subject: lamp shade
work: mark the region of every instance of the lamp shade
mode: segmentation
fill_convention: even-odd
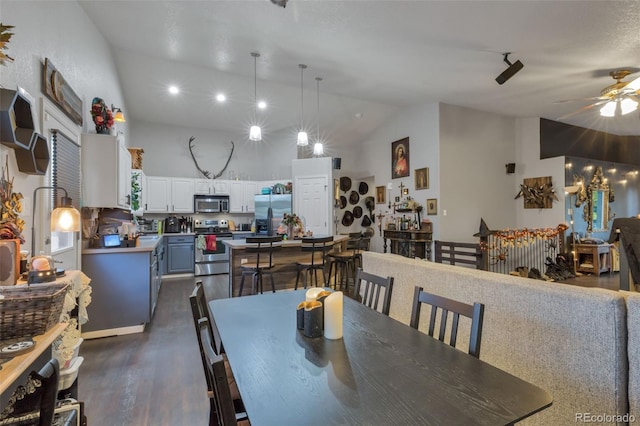
[[[306,132],[302,131],[301,130],[298,134],[297,139],[297,145],[300,146],[308,146],[308,136]]]
[[[126,122],[126,121],[123,114],[121,110],[118,109],[114,116],[114,121],[119,122]]]
[[[617,102],[613,101],[608,101],[600,110],[600,115],[603,116],[607,117],[611,117],[615,116],[616,106],[617,106]]]
[[[57,207],[52,211],[51,218],[51,232],[79,232],[81,220],[79,211],[71,206]]]
[[[250,129],[249,139],[252,141],[261,141],[262,139],[261,133],[261,129],[260,127],[256,125],[252,125]]]
[[[317,156],[323,155],[324,151],[323,148],[323,144],[319,142],[314,143],[314,147],[313,154]]]

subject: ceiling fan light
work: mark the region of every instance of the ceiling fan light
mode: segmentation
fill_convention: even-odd
[[[617,102],[613,101],[608,101],[600,110],[600,115],[606,117],[614,117],[615,113],[616,107]]]
[[[250,129],[249,139],[252,141],[260,141],[262,140],[261,133],[261,128],[256,125],[252,125]]]
[[[297,146],[308,146],[309,142],[308,141],[308,136],[306,132],[302,131],[300,131],[297,136]]]
[[[625,115],[632,112],[636,110],[638,106],[638,102],[634,101],[635,100],[628,98],[624,98],[620,103],[621,111],[622,115]]]
[[[322,143],[318,142],[317,141],[314,145],[313,154],[317,156],[320,156],[324,154],[323,145]]]

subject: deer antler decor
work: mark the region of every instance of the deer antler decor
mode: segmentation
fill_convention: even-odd
[[[227,160],[224,166],[220,172],[211,177],[211,171],[203,170],[199,165],[197,161],[193,152],[193,141],[196,139],[192,135],[189,140],[189,148],[191,156],[194,162],[196,167],[201,174],[208,179],[214,179],[218,178],[223,174],[227,167],[232,157],[234,150],[235,146],[233,141],[230,141],[231,145],[231,151]]]

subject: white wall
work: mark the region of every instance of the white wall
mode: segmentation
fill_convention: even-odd
[[[516,227],[521,228],[535,228],[554,227],[565,222],[565,196],[564,192],[565,180],[564,157],[559,157],[540,160],[540,122],[539,118],[516,119],[516,141],[515,148],[516,156],[515,160],[516,166],[515,180],[513,184],[513,196],[517,195],[524,178],[531,178],[551,176],[554,188],[559,201],[554,201],[551,209],[525,209],[523,198],[516,199]]]
[[[513,228],[516,224],[515,205],[513,188],[514,176],[506,174],[505,164],[515,162],[515,123],[514,119],[482,111],[445,104],[440,104],[440,189],[441,197],[439,201],[440,239],[444,241],[473,242],[477,240],[472,234],[478,232],[481,218],[483,218],[491,229]]]
[[[235,149],[229,165],[220,179],[231,179],[231,171],[237,177],[242,172],[241,180],[252,180],[291,179],[291,161],[296,155],[296,145],[284,137],[277,136],[270,138],[270,141],[254,142],[248,140],[248,135],[241,131],[234,134],[220,131],[170,126],[154,123],[136,122],[131,124],[131,135],[127,145],[144,148],[143,161],[143,169],[146,175],[198,178],[204,178],[197,170],[190,153],[188,141],[191,136],[195,137],[193,150],[200,167],[214,175],[220,172],[228,159],[231,149],[230,141],[234,141]]]
[[[0,14],[3,24],[16,26],[12,29],[13,36],[5,52],[16,60],[0,67],[0,86],[14,91],[18,85],[27,90],[34,99],[39,124],[42,119],[40,98],[44,96],[41,91],[42,68],[45,57],[49,59],[62,74],[67,82],[83,101],[84,131],[96,132],[90,114],[90,105],[93,97],[102,97],[107,103],[121,106],[126,111],[117,75],[110,50],[105,41],[79,5],[75,2],[29,1],[2,0],[0,4]],[[47,178],[19,173],[12,150],[0,147],[1,162],[4,166],[5,154],[9,154],[9,168],[14,180],[15,191],[22,193],[25,198],[23,204],[24,210],[21,216],[27,223],[24,235],[28,245],[31,238],[30,228],[32,223],[32,194],[34,189],[45,184]],[[126,123],[119,128],[127,134]],[[40,129],[38,124],[37,130],[44,134],[49,133],[44,129]]]

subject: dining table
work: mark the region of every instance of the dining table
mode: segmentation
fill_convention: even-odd
[[[210,301],[209,306],[213,322],[218,330],[248,416],[252,425],[406,424],[441,425],[463,424],[494,425],[512,424],[550,406],[554,399],[547,391],[376,311],[350,298],[344,298],[343,313],[343,338],[333,340],[322,337],[308,338],[296,325],[296,308],[305,298],[305,289]]]

